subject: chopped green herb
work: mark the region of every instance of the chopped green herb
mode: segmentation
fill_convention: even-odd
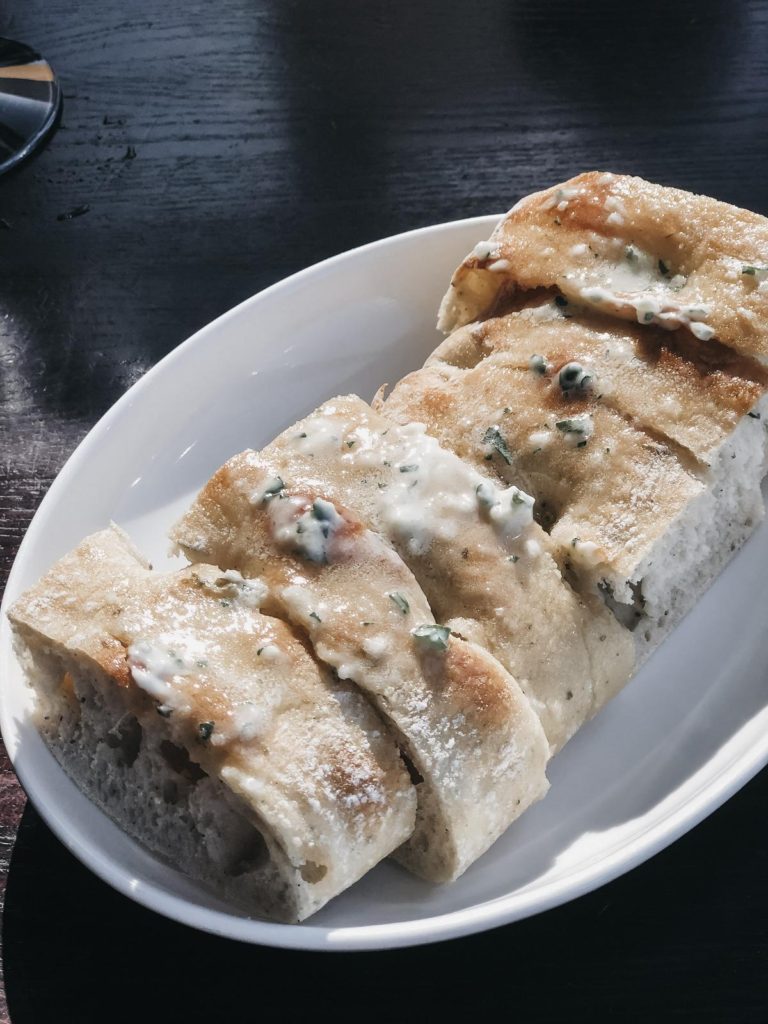
[[[508,465],[512,464],[513,458],[506,441],[497,427],[493,426],[488,428],[483,436],[483,443],[492,446],[504,460]],[[493,457],[487,455],[486,459]]]
[[[519,560],[519,556],[514,554],[513,555],[509,555],[506,560],[511,563],[515,563]]]
[[[631,263],[637,262],[639,255],[636,249],[632,245],[626,246],[625,254],[626,260]]]
[[[514,488],[512,492],[511,501],[512,505],[519,505],[526,504],[525,499],[521,496],[520,489]]]
[[[758,420],[761,419],[761,415],[759,412],[751,411],[746,414],[751,418],[756,419]]]
[[[214,730],[214,722],[210,721],[198,724],[198,731],[201,741],[205,742],[209,740]]]
[[[665,261],[659,258],[658,263],[658,269],[660,274],[664,277],[669,277],[669,268]]]
[[[561,388],[565,393],[574,389],[586,390],[592,385],[593,377],[585,371],[581,364],[577,362],[569,362],[562,367],[558,376],[558,381]]]
[[[568,301],[566,297],[562,295],[556,295],[554,299],[555,304],[559,307],[562,308],[568,305]]]
[[[398,470],[402,473],[408,473],[417,471],[419,467],[417,464],[408,464],[404,465],[400,465]]]
[[[564,419],[566,420],[557,421],[555,425],[557,429],[564,433],[570,433],[583,434],[586,432],[585,425],[577,419]]]
[[[307,433],[306,432],[302,432],[297,435],[298,440],[299,439],[303,439],[307,437]]]
[[[377,485],[380,490],[386,489],[387,485],[386,483],[380,482]]]
[[[200,659],[196,661],[196,663],[197,667],[201,668],[205,668],[209,665],[208,664],[207,660],[201,659]]]
[[[316,499],[312,505],[312,515],[320,522],[333,522],[338,516],[335,506],[330,502],[323,499]]]
[[[374,624],[372,621],[363,621],[362,624],[363,627],[368,627]]]
[[[320,617],[316,612],[312,611],[309,615],[310,618],[318,622],[318,623],[322,622],[321,618]]]
[[[424,624],[412,630],[411,633],[418,642],[431,649],[442,652],[446,651],[448,647],[448,639],[450,635],[450,631],[448,627],[436,624]]]
[[[403,615],[407,615],[410,609],[409,603],[405,597],[398,592],[388,594],[389,597]]]
[[[223,607],[230,607],[231,603],[229,600],[225,599],[219,599],[219,604]]]
[[[743,266],[741,271],[742,275],[757,277],[763,275],[768,275],[768,267],[761,267],[750,265]]]
[[[262,647],[258,648],[256,652],[256,655],[259,656],[261,655],[265,648],[263,645]]]
[[[507,406],[505,408],[504,406],[503,412],[504,414],[508,414],[512,411],[511,408],[512,407]]]
[[[355,444],[356,442],[353,438],[352,440],[348,440],[346,443],[347,447],[351,449]]]
[[[580,541],[580,536],[579,538],[578,536],[573,538],[571,542],[571,546],[575,548]]]
[[[281,477],[277,476],[269,481],[268,482],[262,493],[262,501],[267,502],[279,494],[285,489],[285,485]]]

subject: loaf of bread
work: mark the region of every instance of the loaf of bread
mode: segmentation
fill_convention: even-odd
[[[699,597],[765,514],[759,486],[768,466],[768,221],[754,214],[634,178],[594,172],[521,200],[459,266],[441,306],[440,325],[448,335],[427,362],[369,405],[354,395],[333,398],[259,451],[242,451],[217,471],[170,534],[191,564],[175,573],[153,573],[116,527],[92,536],[54,566],[10,611],[20,657],[38,697],[38,726],[56,757],[79,786],[129,833],[164,859],[248,910],[283,921],[301,921],[388,855],[431,882],[456,879],[547,787],[547,760],[620,689]]]
[[[557,562],[583,595],[600,593],[617,618],[634,631],[640,661],[649,654],[688,611],[765,515],[759,484],[766,471],[767,375],[761,364],[768,358],[768,285],[764,284],[768,236],[766,219],[712,200],[620,176],[591,173],[523,200],[501,221],[488,242],[479,243],[458,269],[441,307],[440,326],[453,331],[421,369],[404,378],[380,408],[399,422],[422,421],[429,432],[467,461],[525,489],[536,499],[536,516],[549,533]]]
[[[376,412],[355,395],[335,398],[284,432],[260,453],[246,452],[231,459],[212,479],[172,535],[186,555],[246,569],[254,548],[252,495],[260,495],[262,475],[314,494],[321,485],[325,498],[349,509],[396,551],[420,586],[438,622],[450,627],[455,633],[487,648],[517,680],[541,721],[552,751],[556,750],[626,682],[634,668],[634,649],[627,633],[599,601],[579,598],[563,579],[549,551],[549,538],[533,518],[533,503],[519,488],[498,488],[487,474],[478,473],[417,426],[400,426]]]

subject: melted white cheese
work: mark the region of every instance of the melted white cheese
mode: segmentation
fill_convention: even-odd
[[[271,706],[252,703],[245,703],[236,708],[232,716],[232,730],[236,738],[244,742],[250,742],[263,736],[270,728],[274,720],[274,710]]]
[[[496,244],[490,240],[478,242],[472,251],[472,255],[481,261],[487,260],[496,249]]]
[[[225,581],[229,584],[228,593],[238,602],[246,608],[258,609],[264,602],[268,594],[268,587],[264,582],[258,579],[245,579],[237,570],[231,569],[222,573],[219,579]]]
[[[329,562],[329,546],[335,534],[344,522],[333,504],[322,499],[315,500],[309,509],[303,510],[306,500],[298,497],[289,497],[271,501],[269,508],[269,513],[273,537],[276,543],[286,547],[312,562],[323,563]]]
[[[134,682],[154,699],[170,706],[176,706],[176,691],[173,685],[174,678],[187,675],[192,671],[193,663],[176,649],[148,640],[137,640],[128,647],[128,663]]]
[[[511,264],[507,259],[498,259],[489,265],[488,269],[492,272],[504,272],[510,269]]]
[[[601,284],[591,284],[587,278],[576,273],[568,273],[567,281],[576,285],[576,296],[594,306],[619,312],[633,310],[638,323],[645,325],[654,324],[668,330],[675,330],[682,326],[687,327],[700,340],[710,340],[715,333],[712,327],[704,322],[710,311],[706,306],[680,303],[676,295],[686,280],[677,274],[670,280],[663,274],[658,260],[634,246],[624,246],[623,258],[612,263],[606,271],[605,266],[600,267]]]
[[[386,470],[387,485],[377,492],[380,516],[391,535],[414,555],[425,555],[434,539],[450,540],[459,536],[464,526],[480,518],[488,520],[505,541],[518,536],[532,523],[533,499],[515,487],[500,489],[453,454],[442,449],[436,439],[426,434],[424,424],[390,427],[385,436],[360,427],[348,436],[356,442],[343,456],[341,460],[368,467],[376,463]]]
[[[570,200],[581,194],[582,190],[578,187],[566,187],[556,189],[542,204],[542,210],[549,210],[555,208],[559,211],[565,210],[569,204]]]

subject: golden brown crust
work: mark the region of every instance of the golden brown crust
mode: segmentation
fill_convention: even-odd
[[[218,776],[244,799],[285,854],[286,885],[298,885],[296,896],[304,913],[311,912],[405,840],[414,826],[415,796],[395,743],[369,705],[349,684],[339,681],[319,665],[290,626],[258,611],[262,590],[207,564],[188,567],[177,573],[154,573],[141,563],[120,531],[112,529],[90,537],[65,557],[15,603],[8,614],[20,637],[33,649],[60,651],[67,665],[79,665],[87,675],[94,663],[108,673],[126,708],[139,717],[143,727],[186,749],[209,775]],[[319,864],[325,865],[310,892],[291,873]]]
[[[317,449],[306,453],[313,474],[295,476],[296,465],[274,459],[274,450],[244,453],[229,461],[227,474],[220,473],[174,529],[173,538],[194,557],[210,558],[214,551],[221,565],[263,580],[269,586],[264,608],[304,629],[319,657],[362,689],[397,734],[406,755],[420,777],[419,812],[413,837],[397,856],[420,875],[437,881],[455,877],[528,805],[545,791],[546,737],[515,680],[487,652],[446,631],[442,642],[420,641],[413,633],[420,627],[442,629],[412,573],[382,537],[367,529],[328,483],[321,489],[317,480],[329,478],[315,470],[328,433],[324,430]],[[238,514],[236,531],[220,525],[234,519],[230,512],[211,508],[215,501],[240,510],[243,495],[251,495],[247,509]],[[329,446],[350,453],[352,448],[337,434]],[[286,434],[308,438],[308,433],[293,427]],[[187,542],[191,539],[203,546],[197,555]],[[323,536],[317,527],[321,523],[333,524]],[[498,765],[510,766],[493,781]],[[269,493],[280,481],[279,493]]]
[[[546,378],[551,382],[566,362],[579,362],[593,378],[592,394],[633,423],[687,450],[706,465],[743,416],[755,406],[768,386],[766,372],[756,364],[712,340],[703,342],[683,331],[672,332],[622,323],[594,315],[571,303],[559,306],[550,300],[530,305],[519,312],[464,326],[448,337],[428,360],[426,365],[444,363],[466,370],[495,353],[503,355],[505,364],[527,371],[534,356],[542,356],[547,365]]]
[[[650,275],[641,287],[620,285],[614,288],[615,300],[597,299],[594,304],[611,315],[632,320],[643,319],[635,304],[638,297],[651,296],[660,302],[660,311],[700,308],[706,312],[698,317],[724,345],[761,362],[768,362],[768,285],[759,271],[768,267],[768,221],[762,216],[709,198],[650,183],[641,178],[590,172],[521,200],[498,225],[491,238],[494,247],[486,259],[471,254],[456,271],[442,308],[441,326],[447,331],[488,315],[510,290],[554,287],[573,299],[582,298],[591,288],[609,285],[629,245],[648,257]],[[691,329],[684,316],[681,324],[667,317],[669,327]]]
[[[386,402],[386,411],[401,421],[420,420],[445,445],[470,462],[536,494],[538,514],[561,551],[567,551],[574,539],[595,546],[594,561],[607,563],[617,571],[630,571],[692,498],[704,488],[680,464],[671,450],[631,425],[590,392],[569,400],[551,380],[519,367],[519,361],[500,350],[468,371],[434,363],[404,378]],[[590,416],[593,431],[582,448],[572,445],[557,424],[585,414]],[[504,457],[483,441],[490,426],[499,431],[507,446]]]

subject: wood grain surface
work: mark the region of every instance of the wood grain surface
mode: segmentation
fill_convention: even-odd
[[[149,367],[196,329],[263,286],[331,254],[401,230],[504,208],[524,193],[593,167],[638,174],[768,213],[768,3],[649,1],[624,7],[606,0],[454,3],[431,0],[132,0],[18,0],[0,3],[0,32],[42,50],[64,81],[62,125],[42,154],[0,182],[0,530],[2,583],[37,504],[68,455],[101,414]],[[533,1021],[768,1021],[768,776],[765,772],[701,826],[652,861],[595,893],[532,920],[460,941],[409,951],[333,956],[279,952],[240,945],[167,922],[112,892],[73,859],[27,806],[7,761],[0,761],[0,888],[4,892],[3,959],[6,999],[0,1020],[21,1024],[256,1020],[266,1013],[290,1021],[324,1010],[340,1019],[385,1017]]]

